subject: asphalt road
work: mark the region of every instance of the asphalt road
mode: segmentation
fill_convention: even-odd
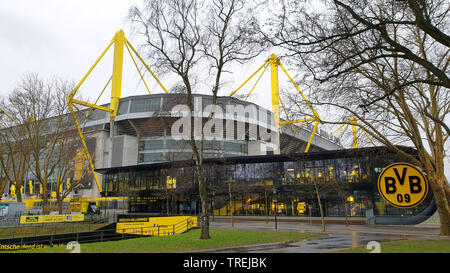
[[[230,222],[211,222],[209,227],[214,228],[256,230],[267,231],[294,232],[320,234],[325,236],[320,238],[284,244],[276,243],[221,249],[206,251],[212,253],[320,253],[360,246],[366,247],[372,251],[376,252],[380,243],[388,241],[405,240],[449,240],[449,238],[439,236],[439,228],[422,227],[412,226],[386,226],[374,225],[376,226],[362,225],[327,224],[325,233],[322,230],[322,224],[306,223],[278,222],[276,230],[273,221],[267,224],[263,221],[240,221],[235,223],[233,228]]]

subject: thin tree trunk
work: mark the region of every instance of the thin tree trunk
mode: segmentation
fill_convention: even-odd
[[[432,187],[433,193],[435,197],[435,200],[440,219],[440,231],[441,229],[440,235],[445,236],[450,236],[450,214],[449,201],[446,194],[444,187]]]
[[[440,235],[445,236],[450,236],[450,200],[447,193],[449,187],[447,181],[443,172],[437,172],[435,168],[432,163],[428,160],[424,160],[425,169],[427,173],[430,186],[433,192],[435,201],[439,215],[440,219],[440,226],[441,230]]]
[[[319,190],[317,185],[315,184],[317,183],[314,183],[315,189],[316,194],[319,206],[321,217],[322,226],[323,228],[323,232],[327,231],[326,230],[324,218],[323,210],[321,202]]]
[[[167,196],[166,199],[166,209],[167,207],[166,212],[167,210],[167,216],[170,216],[169,205],[169,196]]]
[[[344,209],[345,217],[345,221],[347,228],[349,225],[348,218],[348,214],[347,212],[348,206],[346,198],[344,196]]]
[[[199,162],[198,168],[199,178],[199,191],[201,202],[201,234],[200,239],[210,239],[209,228],[209,216],[208,209],[209,209],[208,202],[207,198],[208,199],[206,187],[206,183],[204,175],[204,171],[202,162]]]
[[[6,187],[7,181],[5,178],[0,184],[0,200],[3,195],[4,191]]]
[[[43,200],[42,204],[43,214],[47,214],[48,212],[48,204],[47,187],[45,183],[44,185],[41,181],[42,189],[42,200]]]
[[[20,188],[20,184],[17,188],[16,186],[16,198],[17,202],[22,202],[22,196]]]
[[[59,214],[63,214],[63,200],[61,196],[57,201],[58,201],[58,208]]]

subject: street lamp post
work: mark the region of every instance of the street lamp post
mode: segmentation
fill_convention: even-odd
[[[266,224],[268,224],[268,214],[267,199],[267,186],[265,186],[265,210],[266,220]]]
[[[273,193],[275,197],[275,228],[277,231],[277,198],[276,200],[277,195],[276,197],[277,191],[275,187],[273,190]]]
[[[215,215],[214,210],[214,203],[215,195],[215,191],[212,191],[212,217],[214,222],[214,213]]]
[[[230,206],[231,220],[232,226],[234,229],[234,225],[233,210],[232,200],[231,185],[231,181],[230,179],[229,186],[229,197],[230,201],[229,202]]]
[[[312,218],[311,209],[311,205],[308,205],[309,214],[310,224],[311,226],[312,224]]]
[[[231,181],[231,177],[230,180],[224,182],[227,183],[228,183],[229,187],[228,186],[229,192],[229,205],[231,218],[231,222],[233,229],[234,227],[234,222],[233,211],[233,207],[234,207],[232,203],[232,188],[231,183],[236,182],[232,180]]]
[[[107,192],[105,192],[105,194],[104,198],[105,196],[104,201],[104,215],[105,213],[104,218],[106,218],[107,210]]]

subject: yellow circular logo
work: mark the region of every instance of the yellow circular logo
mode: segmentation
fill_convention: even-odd
[[[403,208],[410,208],[418,205],[426,198],[428,191],[428,180],[424,173],[417,167],[408,163],[395,163],[386,167],[381,173],[378,179],[378,190],[384,200],[388,203],[396,207]]]

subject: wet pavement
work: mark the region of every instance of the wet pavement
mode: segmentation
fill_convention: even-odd
[[[256,249],[247,252],[252,253],[257,253],[262,251],[266,253],[320,253],[339,250],[361,246],[365,247],[370,246],[375,246],[370,248],[372,251],[377,251],[376,245],[381,243],[387,241],[395,240],[395,238],[387,238],[378,236],[370,235],[345,235],[331,234],[328,238],[313,239],[302,242],[293,242],[287,244],[282,247],[270,249],[260,250]]]
[[[262,244],[205,251],[211,253],[321,253],[357,247],[365,247],[373,252],[379,251],[379,244],[389,241],[408,240],[449,240],[450,238],[443,238],[439,236],[439,228],[434,228],[410,226],[378,226],[358,225],[332,224],[326,225],[326,230],[324,233],[320,224],[295,223],[278,223],[278,227],[275,231],[274,223],[267,224],[263,222],[248,221],[235,223],[234,228],[227,222],[211,222],[210,227],[214,228],[239,229],[269,231],[292,232],[309,233],[321,235],[320,238],[295,242]]]

